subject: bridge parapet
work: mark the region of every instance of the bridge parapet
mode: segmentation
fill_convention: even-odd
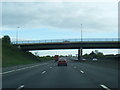
[[[116,42],[120,41],[120,39],[116,38],[83,38],[82,41],[80,40],[82,39],[61,39],[47,40],[31,40],[17,41],[18,42],[14,41],[13,40],[12,44],[31,44],[44,43],[63,43],[76,42],[103,42],[103,41],[106,42]]]

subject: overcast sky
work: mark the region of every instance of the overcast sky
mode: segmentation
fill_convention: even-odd
[[[2,4],[3,6],[2,19],[3,17],[3,30],[4,28],[8,30],[8,29],[12,28],[16,29],[16,27],[21,26],[21,27],[30,29],[33,28],[33,29],[38,28],[42,28],[42,27],[62,29],[78,31],[80,30],[80,24],[86,25],[85,26],[84,32],[85,31],[90,32],[95,31],[97,32],[102,31],[104,32],[109,31],[114,32],[112,31],[117,31],[117,23],[118,15],[117,17],[118,11],[118,7],[117,3],[113,3],[109,2],[103,3],[95,2],[97,3],[89,2],[86,3],[82,2],[71,2],[73,3],[65,2],[56,2],[58,3],[52,2],[35,2],[37,3],[24,2],[20,3],[20,2],[13,3],[13,2],[10,3],[8,2]]]
[[[51,39],[55,39],[80,38],[81,24],[83,25],[83,38],[117,38],[118,36],[118,3],[116,2],[71,2],[73,3],[67,2],[19,2],[3,2],[2,5],[2,14],[2,25],[0,25],[1,30],[3,31],[1,35],[8,35],[13,39],[11,40],[15,40],[16,36],[16,32],[18,29],[18,38],[21,40],[25,40],[27,39],[32,40],[32,39],[36,40]],[[16,27],[20,27],[19,29]]]

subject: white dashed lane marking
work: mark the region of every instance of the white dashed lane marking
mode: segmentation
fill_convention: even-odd
[[[77,68],[75,65],[74,68]]]
[[[84,73],[84,71],[80,70],[81,73]]]
[[[42,74],[46,73],[46,71],[44,71],[40,74]]]
[[[100,86],[106,90],[112,90],[106,86],[102,84]]]
[[[22,85],[15,90],[21,90],[23,87],[24,89],[24,85]]]

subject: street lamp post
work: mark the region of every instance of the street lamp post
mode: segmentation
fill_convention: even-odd
[[[80,49],[80,56],[81,58],[80,59],[82,60],[82,46]],[[81,26],[81,44],[83,40],[82,35],[82,23]]]
[[[82,41],[82,23],[81,25],[81,43]]]
[[[16,34],[16,45],[18,42],[18,29],[21,27],[17,27]]]

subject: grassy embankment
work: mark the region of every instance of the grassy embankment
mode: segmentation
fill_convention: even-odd
[[[3,44],[2,47],[2,67],[15,66],[13,65],[27,64],[36,63],[45,61],[52,60],[52,58],[50,57],[38,57],[29,52],[25,52],[12,45]]]

